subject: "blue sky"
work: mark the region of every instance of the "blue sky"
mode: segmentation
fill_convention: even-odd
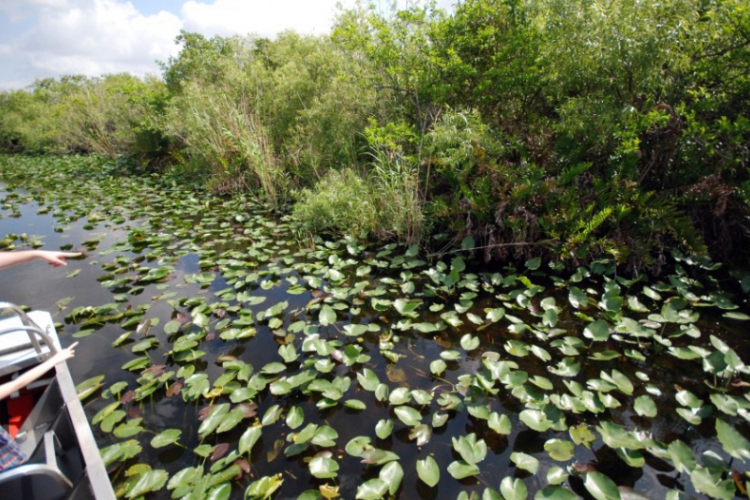
[[[42,78],[71,74],[94,76],[110,73],[125,72],[138,75],[159,74],[158,61],[165,61],[179,50],[173,41],[181,29],[201,33],[207,36],[221,36],[254,34],[271,37],[281,31],[289,29],[304,33],[327,33],[337,12],[337,3],[347,7],[353,6],[356,0],[0,0],[0,90],[23,88]],[[454,0],[438,0],[440,5],[447,7],[453,4]]]
[[[185,2],[185,0],[131,0],[131,2],[143,15],[152,15],[164,10],[171,12],[177,15],[179,15],[182,6]]]

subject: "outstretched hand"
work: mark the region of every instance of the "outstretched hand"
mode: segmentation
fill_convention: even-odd
[[[40,250],[26,250],[22,251],[0,252],[0,269],[8,268],[15,265],[22,264],[38,260],[42,260],[55,267],[66,266],[67,264],[65,259],[81,257],[83,254],[79,252],[69,252]]]
[[[75,253],[70,252],[50,251],[39,251],[39,259],[43,260],[55,267],[66,266],[67,264],[65,260],[67,258],[74,258],[79,257],[83,254],[79,252]]]
[[[50,359],[53,360],[55,365],[68,359],[71,359],[75,354],[74,349],[78,344],[78,342],[75,342],[67,348],[59,351]]]

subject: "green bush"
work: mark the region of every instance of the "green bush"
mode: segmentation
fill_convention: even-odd
[[[76,152],[75,148],[71,146],[65,125],[66,111],[72,98],[80,91],[81,85],[85,85],[87,81],[84,77],[66,76],[58,80],[50,79],[39,80],[32,85],[29,90],[19,90],[3,94],[0,117],[0,135],[12,150],[31,153],[57,153]]]
[[[251,64],[246,65],[245,72],[252,77],[260,117],[286,170],[303,186],[319,180],[328,169],[357,163],[364,144],[361,133],[376,106],[375,91],[371,88],[362,88],[357,80],[360,70],[357,61],[352,61],[336,47],[328,37],[301,36],[295,33],[281,33],[275,40],[255,40]]]
[[[59,80],[44,80],[36,82],[31,89],[0,94],[0,107],[3,111],[0,121],[0,140],[7,150],[35,153],[92,153],[112,157],[124,155],[151,158],[165,153],[166,146],[158,125],[162,113],[165,87],[161,81],[151,78],[143,80],[126,74],[116,74],[100,78],[64,77]]]
[[[331,170],[310,190],[304,189],[294,208],[294,215],[306,231],[313,234],[326,232],[351,235],[358,238],[363,238],[380,233],[383,220],[377,195],[369,182],[350,168],[339,170]]]
[[[65,133],[66,149],[93,153],[113,157],[121,155],[149,155],[151,148],[157,146],[152,141],[157,140],[146,133],[156,131],[152,124],[155,113],[152,102],[164,88],[163,82],[153,79],[144,80],[125,74],[120,74],[89,80],[66,100],[64,107],[62,126]]]

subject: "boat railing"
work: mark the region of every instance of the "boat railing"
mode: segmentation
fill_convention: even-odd
[[[41,328],[18,306],[9,302],[0,302],[0,376],[16,371],[32,362],[37,363],[56,353],[58,349],[47,331]],[[11,356],[16,353],[20,353],[18,357]]]

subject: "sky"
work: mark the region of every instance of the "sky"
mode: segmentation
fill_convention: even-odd
[[[323,34],[330,30],[339,4],[345,8],[353,6],[356,0],[0,0],[0,90],[25,88],[37,79],[76,74],[92,76],[123,72],[141,76],[161,73],[157,61],[165,61],[179,52],[174,40],[181,30],[200,33],[206,36],[255,35],[270,37],[281,31],[292,30],[307,34]],[[442,0],[438,3],[447,8],[453,2]]]

